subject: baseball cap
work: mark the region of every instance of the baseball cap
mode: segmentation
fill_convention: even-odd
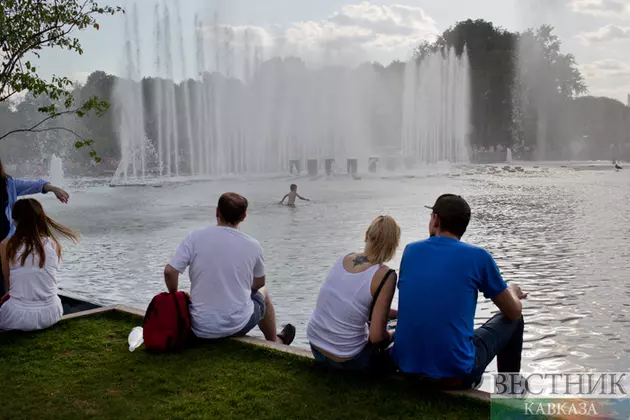
[[[430,209],[441,218],[446,219],[465,219],[466,221],[470,221],[471,215],[471,209],[465,199],[458,195],[452,194],[443,194],[438,198],[433,206],[424,206],[429,209]]]

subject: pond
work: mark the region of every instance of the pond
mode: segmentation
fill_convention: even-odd
[[[337,256],[362,249],[365,229],[376,215],[389,214],[402,226],[402,245],[391,266],[397,269],[406,243],[426,238],[429,212],[423,205],[431,205],[439,194],[451,192],[463,195],[473,208],[473,219],[464,240],[488,249],[494,256],[506,280],[519,283],[530,295],[523,307],[526,320],[524,370],[572,370],[627,371],[630,366],[630,171],[612,171],[607,168],[545,166],[529,166],[519,173],[481,167],[455,168],[414,176],[374,176],[356,180],[349,178],[317,179],[281,177],[272,179],[229,179],[217,181],[171,183],[160,186],[109,188],[104,180],[66,179],[72,197],[69,205],[58,204],[51,196],[42,199],[53,218],[81,231],[81,243],[67,246],[60,281],[60,288],[101,304],[122,303],[144,309],[154,295],[164,290],[162,271],[182,239],[192,230],[214,223],[214,210],[219,194],[231,190],[247,196],[251,206],[242,230],[261,241],[266,257],[268,286],[276,307],[279,325],[291,321],[297,328],[296,346],[306,346],[305,329],[321,284]],[[299,193],[313,200],[294,209],[276,205],[294,181],[299,185]],[[480,295],[476,319],[479,324],[490,317],[495,307]],[[184,274],[181,287],[188,287],[188,277]]]

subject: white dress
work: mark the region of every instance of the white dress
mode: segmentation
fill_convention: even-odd
[[[18,250],[17,257],[10,264],[10,299],[0,307],[0,330],[17,330],[28,331],[44,329],[53,325],[59,321],[63,314],[63,307],[60,299],[57,294],[57,282],[56,278],[59,264],[54,242],[47,238],[42,241],[46,256],[46,261],[43,268],[39,268],[39,256],[31,254],[26,259],[24,266],[20,266],[22,249]]]

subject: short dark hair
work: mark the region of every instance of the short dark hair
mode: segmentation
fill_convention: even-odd
[[[440,222],[440,229],[461,238],[467,230],[471,217],[471,209],[465,199],[458,195],[452,194],[444,194],[438,198],[433,207],[430,207],[439,218]]]
[[[221,219],[226,223],[233,225],[237,225],[245,219],[246,213],[248,206],[248,200],[244,197],[236,193],[228,192],[221,195],[218,202],[217,208]]]
[[[291,184],[290,186],[290,190],[293,191],[297,189],[297,185],[295,184]]]

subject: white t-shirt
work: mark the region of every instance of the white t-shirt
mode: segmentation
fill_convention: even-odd
[[[194,231],[182,242],[169,264],[182,274],[189,265],[189,273],[191,284],[190,299],[191,297],[190,311],[193,332],[199,337],[209,339],[227,337],[237,333],[245,327],[253,313],[254,307],[251,298],[253,279],[265,276],[265,269],[262,249],[258,241],[238,230],[227,227],[213,226],[205,229]]]

